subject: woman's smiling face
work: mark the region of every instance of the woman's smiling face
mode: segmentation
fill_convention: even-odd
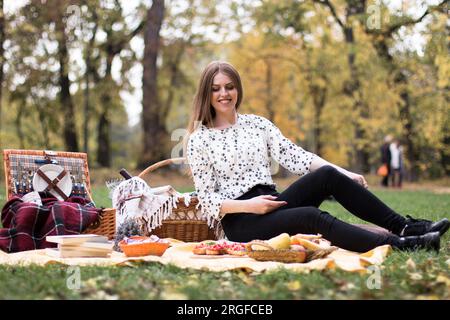
[[[222,114],[230,112],[230,110],[234,110],[237,102],[238,94],[236,87],[232,80],[226,75],[220,72],[214,76],[211,91],[211,104],[217,113],[221,113]]]

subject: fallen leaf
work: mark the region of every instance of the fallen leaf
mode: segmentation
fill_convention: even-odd
[[[420,295],[415,298],[418,300],[439,300],[439,297],[436,295]]]
[[[447,286],[450,287],[450,278],[449,278],[446,276],[441,274],[436,278],[436,282],[439,283],[443,283]]]
[[[83,285],[87,287],[97,287],[98,278],[89,278],[89,279],[83,282]]]
[[[354,283],[349,282],[345,284],[340,287],[341,290],[346,291],[355,289],[356,287]]]
[[[190,275],[185,283],[186,285],[191,286],[195,285],[199,283],[199,278],[197,274],[192,274],[194,275]]]
[[[413,280],[422,280],[423,277],[422,276],[420,273],[414,272],[416,273],[409,273],[410,278]]]
[[[416,264],[410,257],[406,262],[407,269],[410,271],[414,271],[416,268]]]
[[[182,293],[170,290],[171,291],[163,291],[161,294],[161,299],[166,300],[186,300],[188,299],[187,295],[186,295]]]
[[[99,290],[93,294],[90,298],[92,299],[99,300],[119,300],[119,296],[115,294],[109,294],[103,290]]]
[[[301,284],[300,281],[296,280],[297,281],[292,281],[288,283],[287,282],[287,286],[288,290],[295,291],[299,290],[301,288]]]
[[[254,284],[254,280],[247,274],[243,272],[239,272],[238,275],[238,276],[241,280],[242,281],[247,285],[250,286]]]

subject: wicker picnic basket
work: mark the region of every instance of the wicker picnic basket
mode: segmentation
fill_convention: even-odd
[[[87,153],[71,152],[66,152],[43,150],[31,150],[5,149],[3,152],[3,158],[7,199],[14,195],[18,194],[22,195],[32,190],[29,181],[39,167],[44,163],[56,162],[78,180],[79,186],[77,195],[92,200],[91,191],[90,178],[87,157]],[[101,213],[98,220],[86,229],[83,233],[92,233],[106,236],[110,239],[113,239],[116,231],[115,220],[115,208],[104,208]],[[16,188],[18,181],[24,185],[23,189]]]
[[[207,221],[201,215],[200,209],[196,208],[199,202],[197,196],[191,196],[191,198],[188,206],[185,205],[183,196],[181,197],[177,203],[177,208],[173,208],[170,218],[163,220],[162,225],[151,232],[161,238],[172,238],[186,242],[198,242],[206,240],[216,240],[216,236],[214,230],[208,227]],[[173,164],[179,164],[184,162],[185,158],[170,158],[151,165],[142,171],[138,176],[143,179],[159,168]]]
[[[273,261],[287,263],[302,263],[306,261],[307,255],[306,250],[302,251],[287,250],[274,249],[268,244],[263,241],[252,241],[248,243],[247,242],[246,247],[247,255],[252,258],[258,261]],[[253,245],[263,246],[267,250],[253,250]]]
[[[271,261],[287,263],[303,263],[318,259],[324,258],[334,251],[338,249],[337,247],[331,246],[328,248],[319,249],[314,251],[310,250],[293,250],[285,249],[283,250],[279,249],[275,249],[265,242],[260,240],[255,240],[246,244],[246,250],[249,257],[254,259],[258,261]],[[253,250],[253,245],[263,246],[267,250]]]

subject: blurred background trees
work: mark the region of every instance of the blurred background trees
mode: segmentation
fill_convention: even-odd
[[[2,148],[50,149],[88,152],[92,167],[118,168],[124,166],[131,168],[143,167],[160,160],[182,155],[177,151],[189,116],[192,100],[200,73],[210,60],[228,60],[240,71],[244,85],[244,100],[240,112],[260,114],[275,122],[291,140],[329,160],[358,172],[375,172],[380,160],[379,148],[386,134],[397,136],[404,146],[407,177],[411,180],[446,176],[450,170],[450,126],[449,89],[450,71],[448,5],[447,1],[294,0],[211,0],[148,1],[90,0],[31,0],[9,7],[0,0],[0,142]]]

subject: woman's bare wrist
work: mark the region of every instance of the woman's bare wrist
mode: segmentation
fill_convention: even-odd
[[[220,216],[224,216],[227,214],[232,213],[245,212],[249,212],[248,209],[248,204],[249,204],[248,200],[229,200],[231,199],[223,201],[221,208],[220,215]]]

